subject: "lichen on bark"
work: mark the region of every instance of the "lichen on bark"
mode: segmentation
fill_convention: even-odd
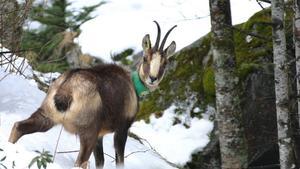
[[[272,31],[273,43],[273,52],[274,74],[275,87],[276,107],[277,120],[278,136],[279,154],[280,160],[280,169],[290,169],[295,165],[293,159],[293,153],[291,145],[290,125],[290,116],[289,103],[288,105],[289,99],[289,88],[287,56],[286,39],[285,33],[284,14],[284,0],[272,0],[271,8],[272,14],[272,21],[273,27]]]
[[[220,148],[222,165],[222,168],[240,169],[245,167],[247,164],[247,147],[245,142],[244,131],[241,121],[241,113],[238,86],[238,78],[236,74],[236,65],[234,49],[233,34],[231,19],[230,2],[229,0],[210,0],[210,7],[212,31],[212,47],[214,64],[215,74],[216,100],[216,106],[217,110],[216,115],[216,119],[218,124]]]

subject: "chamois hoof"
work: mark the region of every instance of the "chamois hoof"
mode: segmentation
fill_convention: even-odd
[[[81,165],[76,163],[75,165],[76,169],[77,167],[80,168],[85,169],[89,169],[90,168],[89,165],[89,161],[86,161],[81,164]]]

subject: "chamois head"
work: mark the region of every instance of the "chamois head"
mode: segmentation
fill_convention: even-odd
[[[166,34],[163,39],[160,46],[159,47],[161,32],[159,24],[155,21],[154,22],[157,27],[158,32],[155,44],[152,48],[150,40],[150,35],[148,34],[145,35],[142,42],[143,52],[143,60],[139,66],[139,74],[140,78],[146,86],[150,89],[155,89],[163,78],[168,58],[175,52],[176,46],[176,44],[173,40],[171,43],[165,50],[164,46],[168,37],[170,33],[177,25],[173,26]]]

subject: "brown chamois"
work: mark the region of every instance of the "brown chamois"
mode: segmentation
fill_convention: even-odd
[[[28,119],[14,123],[10,136],[9,141],[13,143],[17,142],[23,135],[38,132],[45,132],[57,124],[62,124],[65,129],[69,132],[78,135],[80,140],[80,150],[75,165],[77,167],[87,168],[87,162],[92,152],[94,152],[96,168],[102,168],[104,164],[104,158],[102,140],[104,135],[114,131],[114,142],[116,162],[117,166],[122,166],[124,162],[124,152],[129,128],[133,122],[138,109],[138,98],[140,94],[140,87],[136,87],[135,81],[147,89],[151,90],[156,89],[163,77],[168,57],[172,55],[175,51],[176,45],[174,41],[164,50],[164,45],[170,32],[176,27],[176,25],[169,30],[164,37],[159,47],[160,37],[160,25],[154,20],[158,30],[156,42],[152,49],[148,33],[143,39],[142,44],[144,55],[135,73],[137,77],[133,77],[128,71],[114,64],[104,64],[86,69],[78,69],[70,70],[64,73],[57,79],[53,82],[48,91],[47,95],[42,104]]]

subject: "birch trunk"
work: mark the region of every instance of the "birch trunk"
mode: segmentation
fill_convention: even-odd
[[[293,28],[294,34],[294,44],[295,48],[296,70],[296,80],[297,94],[297,98],[298,110],[295,116],[291,116],[291,122],[293,123],[292,128],[293,126],[293,136],[294,142],[293,140],[294,145],[295,155],[295,162],[297,167],[300,168],[300,121],[300,74],[300,1],[298,0],[294,0],[294,30]]]
[[[220,148],[223,169],[240,169],[247,165],[247,150],[245,142],[244,131],[241,121],[241,111],[239,103],[238,78],[235,73],[235,60],[233,36],[233,32],[231,28],[232,24],[231,21],[230,0],[210,0],[210,9],[212,32],[212,43],[213,57],[215,72],[216,100],[216,106],[217,110],[216,115],[216,119],[218,124]]]
[[[294,3],[294,8],[295,12],[294,17],[294,39],[295,49],[296,67],[297,91],[297,97],[299,97],[300,95],[300,2],[299,0],[295,0]],[[298,124],[299,126],[300,124],[300,116],[299,118],[300,112],[300,100],[299,98],[297,99],[298,105],[298,111],[297,118]]]
[[[273,27],[272,31],[273,39],[273,51],[274,73],[275,85],[276,107],[277,119],[278,135],[278,139],[280,162],[280,169],[292,169],[294,166],[292,148],[292,143],[290,129],[290,117],[288,104],[289,100],[288,87],[288,67],[286,63],[287,62],[286,51],[286,41],[284,25],[284,0],[272,0],[271,6],[272,12],[272,19]]]

